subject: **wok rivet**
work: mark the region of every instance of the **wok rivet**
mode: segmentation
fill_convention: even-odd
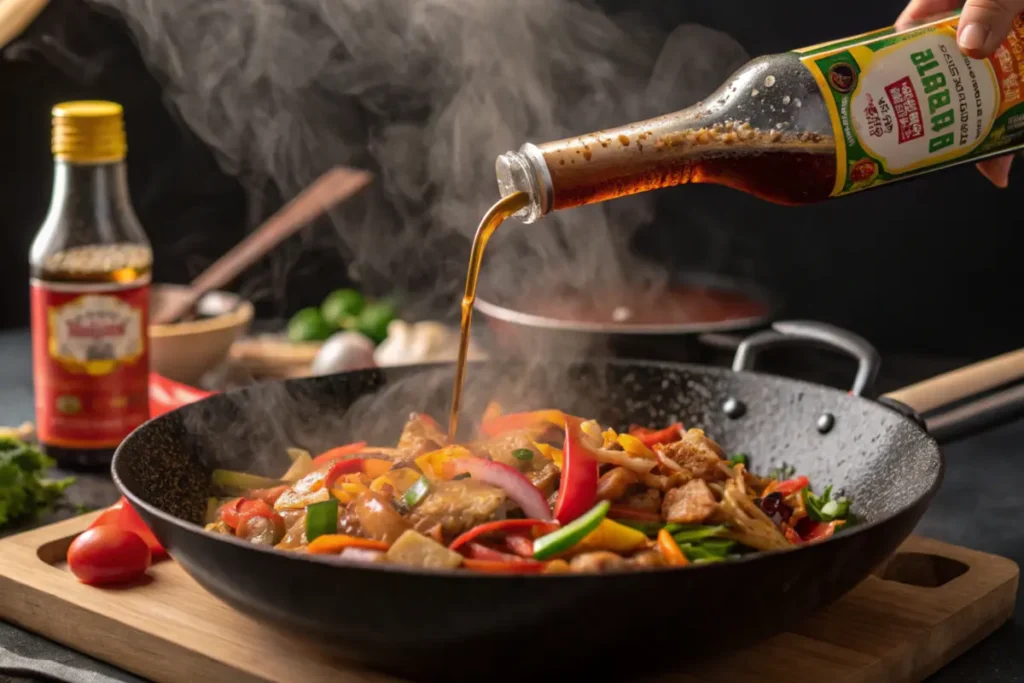
[[[817,420],[816,425],[817,430],[822,434],[828,433],[833,427],[835,423],[835,417],[830,413],[827,412],[820,415]]]
[[[733,397],[728,397],[723,405],[723,410],[727,417],[734,419],[741,417],[745,414],[746,408],[742,402]]]

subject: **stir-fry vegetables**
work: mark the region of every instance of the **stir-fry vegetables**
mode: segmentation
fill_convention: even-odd
[[[741,453],[729,455],[701,430],[676,423],[658,430],[632,424],[625,433],[553,409],[507,414],[494,402],[485,411],[476,442],[450,443],[436,421],[421,413],[411,415],[395,448],[358,442],[336,447],[316,456],[300,449],[289,449],[290,465],[280,479],[220,470],[215,473],[206,529],[287,551],[336,556],[349,563],[388,563],[428,569],[455,569],[494,574],[520,574],[623,571],[716,563],[756,551],[782,550],[826,539],[853,522],[848,499],[833,495],[832,485],[815,494],[809,479],[785,467],[763,478],[749,471],[753,458]]]

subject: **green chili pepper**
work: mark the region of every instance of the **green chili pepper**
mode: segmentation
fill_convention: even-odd
[[[672,525],[667,526],[660,522],[653,522],[618,518],[613,520],[617,523],[640,531],[650,537],[656,537],[659,531],[663,528],[671,527]]]
[[[427,494],[430,489],[429,482],[425,477],[421,477],[407,489],[403,496],[403,499],[407,506],[411,508],[418,504]]]
[[[305,520],[307,542],[311,542],[316,538],[325,534],[337,534],[338,512],[338,499],[331,499],[311,504],[306,507],[306,522]]]
[[[521,461],[527,461],[532,460],[533,456],[533,451],[527,448],[513,450],[512,454],[515,458]]]
[[[534,559],[544,560],[567,550],[578,543],[600,525],[606,516],[610,507],[610,501],[603,500],[588,511],[562,528],[534,540]]]

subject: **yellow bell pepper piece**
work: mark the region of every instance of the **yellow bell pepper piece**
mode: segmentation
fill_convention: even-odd
[[[630,552],[645,547],[649,544],[647,536],[642,532],[609,519],[604,519],[597,528],[581,540],[577,545],[573,547],[573,551],[582,550],[605,550],[613,552]]]
[[[617,437],[617,442],[623,449],[627,453],[633,456],[651,459],[657,458],[653,451],[644,444],[637,438],[628,434],[619,434]]]
[[[563,461],[564,455],[562,450],[547,444],[541,443],[533,442],[533,446],[544,456],[553,461],[556,466],[561,470]]]
[[[447,478],[444,469],[444,464],[455,458],[472,457],[472,453],[464,447],[456,446],[450,446],[422,455],[415,459],[415,463],[425,477],[431,480],[442,480]]]
[[[373,480],[370,484],[369,488],[374,491],[380,492],[385,485],[390,485],[394,490],[397,495],[401,495],[423,475],[411,468],[400,468],[384,474]]]

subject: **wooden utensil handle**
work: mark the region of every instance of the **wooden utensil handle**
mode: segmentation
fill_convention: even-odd
[[[2,48],[21,34],[38,16],[48,4],[48,0],[1,0],[0,5],[0,48]]]
[[[886,394],[886,398],[897,401],[910,407],[918,413],[923,415],[999,388],[1019,382],[1024,381],[1024,348],[1017,350],[934,377]]]

